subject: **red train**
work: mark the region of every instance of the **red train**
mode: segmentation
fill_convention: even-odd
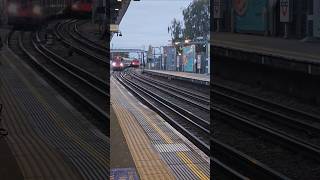
[[[131,62],[130,66],[133,67],[138,68],[140,65],[140,61],[137,59],[133,59]]]
[[[120,71],[124,69],[124,67],[123,58],[120,56],[115,56],[112,62],[112,67],[113,71]]]
[[[33,25],[40,25],[45,20],[58,14],[62,14],[68,12],[73,12],[78,13],[82,12],[86,13],[92,10],[92,0],[7,0],[6,5],[7,6],[6,11],[7,16],[9,25],[20,26]]]
[[[73,3],[73,4],[71,8],[72,12],[74,12],[78,14],[90,14],[92,11],[92,0],[80,0]]]
[[[62,13],[66,8],[71,6],[72,2],[72,0],[58,0],[54,1],[48,0],[7,0],[7,8],[6,8],[8,20],[8,24],[11,25],[38,25],[48,18],[60,12]]]

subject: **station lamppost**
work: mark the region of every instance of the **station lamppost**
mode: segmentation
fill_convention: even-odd
[[[184,63],[180,63],[181,60],[182,52],[181,53],[183,43],[178,41],[174,42],[173,44],[176,50],[176,55],[179,55],[175,58],[177,58],[177,61],[179,58],[179,62],[178,60],[177,63],[176,67],[177,66],[178,67],[178,71],[180,71],[180,64],[182,65]]]

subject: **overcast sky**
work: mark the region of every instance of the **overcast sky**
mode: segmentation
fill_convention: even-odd
[[[171,22],[173,18],[176,18],[183,21],[182,9],[186,8],[193,0],[147,0],[133,1],[131,0],[129,7],[120,24],[119,28],[123,36],[121,37],[114,36],[111,42],[111,48],[143,48],[143,46],[146,50],[149,45],[156,46],[167,45],[169,40],[171,39],[167,29]]]

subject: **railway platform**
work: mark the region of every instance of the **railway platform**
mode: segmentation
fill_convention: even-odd
[[[124,170],[128,169],[132,172],[135,172],[139,179],[155,179],[153,180],[162,179],[210,179],[210,161],[208,157],[191,143],[157,114],[139,101],[129,92],[113,77],[111,77],[111,103],[117,120],[124,137],[125,141],[122,141],[121,147],[127,147],[129,151],[128,155],[121,157],[124,159],[132,159],[134,162],[122,166]],[[115,141],[119,138],[123,138],[120,136],[114,138],[111,133],[112,141]],[[111,156],[117,155],[117,151],[111,150]],[[111,161],[111,175],[115,169]],[[128,176],[124,176],[124,178],[128,178]]]
[[[0,53],[0,102],[3,106],[1,117],[1,127],[8,131],[8,135],[4,138],[0,139],[0,144],[3,143],[7,144],[7,150],[1,146],[1,150],[8,154],[7,158],[1,158],[1,164],[10,164],[11,169],[6,172],[15,172],[19,179],[35,180],[46,179],[107,179],[109,176],[109,138],[95,127],[77,110],[70,104],[50,85],[10,50],[5,46]],[[6,179],[12,179],[11,176]]]
[[[287,39],[276,37],[270,37],[253,35],[245,34],[238,34],[222,32],[217,33],[215,31],[213,34],[213,46],[225,47],[226,48],[237,49],[252,52],[264,54],[271,54],[277,56],[285,57],[289,59],[294,59],[302,61],[311,62],[319,62],[320,57],[320,53],[319,49],[320,45],[320,40],[313,42],[303,42],[302,40],[292,39]]]
[[[210,81],[210,75],[206,74],[200,74],[184,72],[170,71],[159,70],[155,70],[143,69],[144,73],[156,75],[166,77],[171,79],[175,79],[192,82],[195,83],[209,85]]]

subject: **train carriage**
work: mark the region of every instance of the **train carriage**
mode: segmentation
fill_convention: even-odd
[[[92,4],[92,0],[54,0],[56,1],[50,0],[7,0],[6,9],[6,13],[8,17],[8,24],[11,25],[18,26],[35,25],[39,25],[49,18],[54,16],[58,14],[62,14],[69,11],[82,12],[87,12],[91,11]]]

